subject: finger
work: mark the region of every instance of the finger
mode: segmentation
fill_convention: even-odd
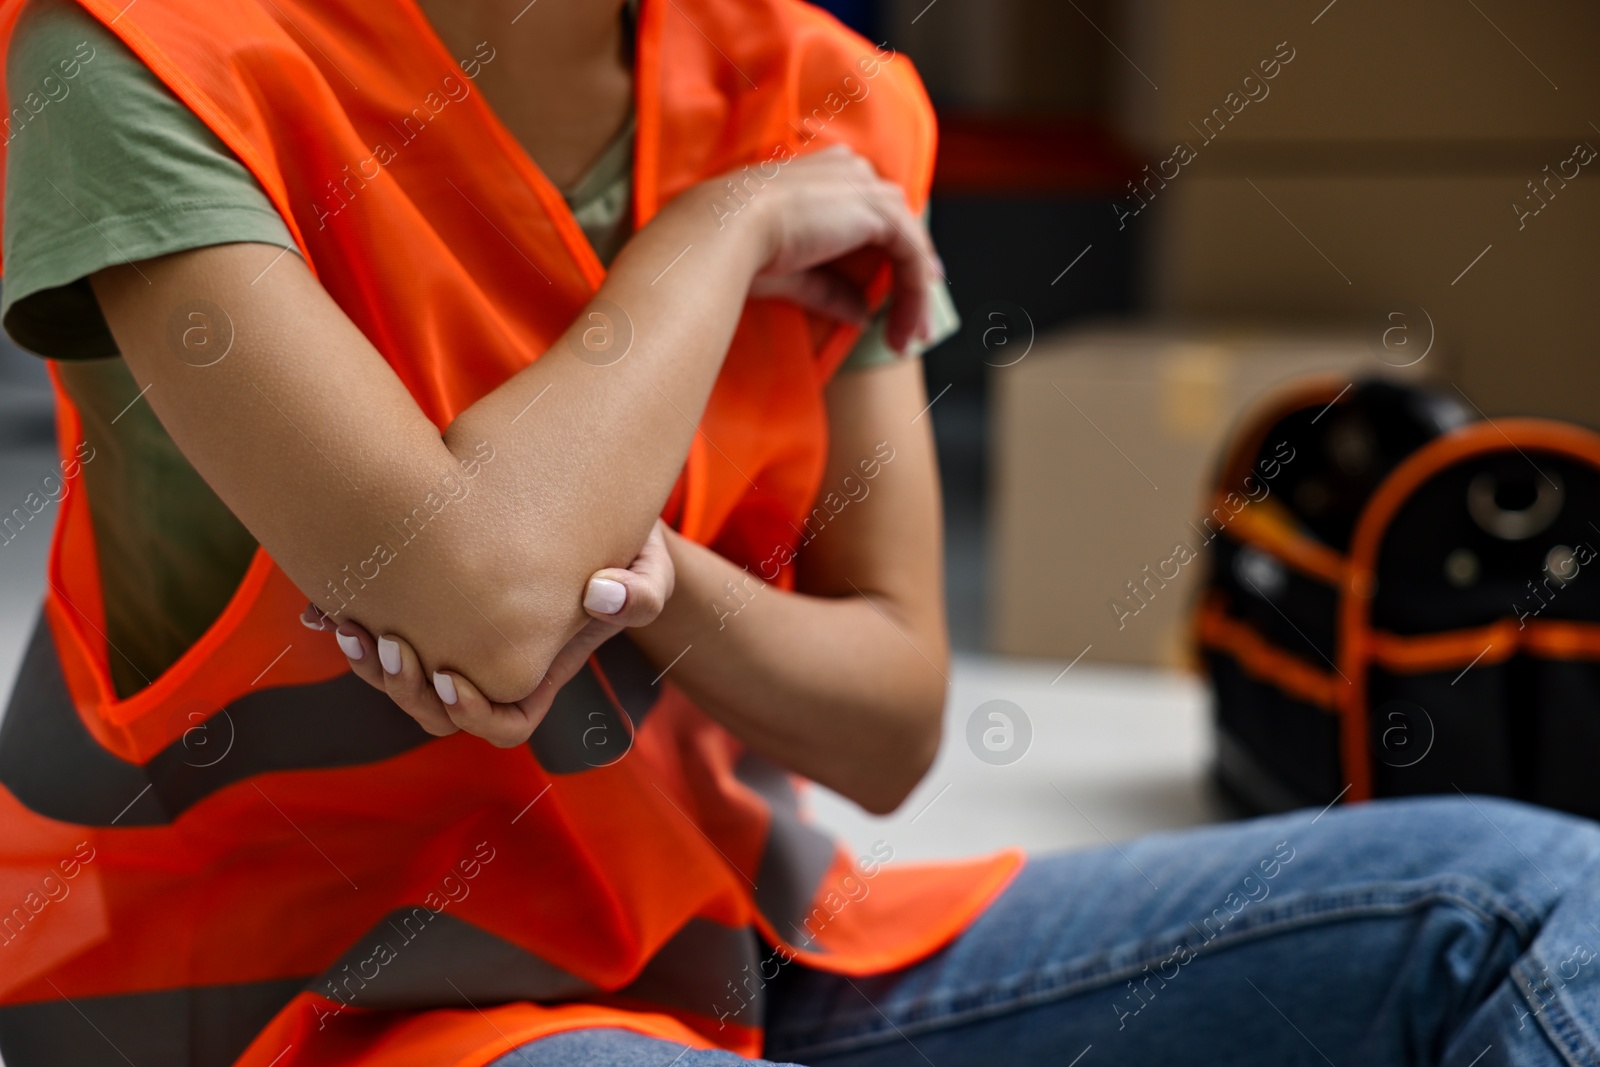
[[[662,533],[662,525],[658,519],[638,556],[628,569],[608,568],[596,572],[589,582],[584,602],[585,608],[592,617],[615,628],[645,626],[656,621],[675,587],[675,570]]]
[[[880,246],[889,258],[891,271],[891,294],[886,306],[885,339],[898,353],[907,354],[913,342],[931,340],[934,332],[931,286],[941,271],[924,225],[910,210],[899,187],[887,182],[873,182],[866,202],[880,222]]]
[[[873,182],[874,203],[892,225],[897,241],[903,244],[916,255],[926,273],[932,277],[942,277],[943,269],[927,228],[920,216],[912,210],[901,187],[890,181],[879,179]]]
[[[937,276],[931,242],[921,221],[912,215],[899,188],[882,182],[876,191],[875,206],[882,213],[889,228],[884,248],[890,258],[893,271],[893,298],[890,304],[886,326],[887,340],[898,351],[905,352],[913,340],[930,340],[933,332],[930,288]]]
[[[382,672],[378,660],[375,640],[364,628],[353,622],[346,620],[339,623],[333,634],[336,643],[346,658],[353,673],[380,691],[385,689]]]
[[[751,286],[751,296],[787,298],[805,309],[864,328],[870,321],[870,310],[859,288],[830,271],[818,268],[779,276],[758,278]]]
[[[308,603],[300,618],[301,624],[307,628],[316,631],[332,630],[336,624],[314,603]]]
[[[659,517],[654,523],[645,543],[630,570],[658,581],[664,590],[665,597],[670,597],[675,588],[675,569],[672,557],[667,545],[666,534],[668,527]]]
[[[893,302],[889,305],[886,326],[886,339],[892,348],[902,355],[910,354],[913,344],[926,345],[933,340],[932,304],[926,281],[918,285],[911,274],[897,275]]]
[[[873,243],[882,249],[890,258],[893,292],[889,303],[886,325],[886,339],[893,348],[904,353],[914,339],[932,337],[930,285],[937,272],[931,240],[920,220],[912,214],[900,187],[877,177],[868,166],[870,177],[866,180],[846,180],[862,205],[872,217],[877,238]]]
[[[504,749],[526,743],[548,709],[556,687],[551,687],[550,696],[534,714],[522,707],[523,702],[509,705],[493,703],[483,696],[467,678],[455,672],[442,670],[435,672],[433,677],[434,695],[454,726]],[[546,682],[541,682],[536,692],[546,688]]]
[[[618,568],[604,568],[594,573],[586,585],[583,607],[592,618],[606,622],[613,622],[620,626],[629,624],[619,621],[634,616],[637,612],[642,595],[640,591],[629,588],[635,577],[626,570]]]
[[[457,728],[424,671],[418,658],[408,643],[393,635],[384,635],[378,639],[376,655],[382,669],[384,689],[399,707],[413,717],[430,735],[443,736],[456,732]]]

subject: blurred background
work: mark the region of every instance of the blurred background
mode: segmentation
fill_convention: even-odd
[[[874,820],[818,789],[816,813],[865,846],[884,838],[904,857],[958,854],[1013,843],[1035,848],[1082,845],[1231,815],[1212,787],[1207,697],[1189,646],[1200,567],[1187,568],[1124,626],[1112,605],[1145,566],[1164,559],[1201,504],[1232,426],[1280,384],[1318,370],[1355,378],[1402,365],[1488,416],[1538,413],[1600,428],[1600,366],[1593,326],[1600,177],[1586,172],[1600,138],[1600,6],[1537,0],[830,0],[823,7],[916,63],[940,112],[942,135],[930,220],[965,327],[924,359],[946,493],[949,609],[956,649],[945,747],[930,777],[898,814]],[[53,469],[48,390],[40,360],[0,350],[0,503],[8,509]],[[0,546],[0,685],[8,688],[43,585],[47,530],[39,523]],[[1003,709],[1005,745],[981,743],[993,707]]]
[[[1351,381],[1380,372],[1428,382],[1482,416],[1545,415],[1600,428],[1600,363],[1591,310],[1600,228],[1600,182],[1583,173],[1600,140],[1600,8],[1587,4],[1487,0],[835,0],[824,7],[915,61],[939,110],[942,140],[930,219],[965,330],[925,358],[946,493],[951,628],[960,652],[941,763],[890,828],[919,852],[959,851],[971,840],[1071,846],[1239,814],[1214,788],[1210,696],[1193,649],[1193,617],[1207,561],[1186,568],[1121,625],[1111,602],[1140,605],[1128,592],[1205,511],[1230,429],[1284,383],[1323,371]],[[993,700],[1003,716],[1027,721],[1032,746],[1012,764],[986,766],[979,732]]]

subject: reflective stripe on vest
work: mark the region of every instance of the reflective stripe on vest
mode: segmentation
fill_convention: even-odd
[[[423,744],[429,737],[385,695],[349,674],[305,686],[254,691],[222,709],[177,708],[184,732],[142,766],[121,759],[97,745],[78,719],[47,629],[41,619],[27,647],[10,711],[0,726],[0,783],[35,813],[59,821],[98,826],[144,826],[168,823],[214,791],[259,773],[374,764]],[[576,773],[621,760],[654,701],[650,667],[630,640],[621,634],[596,652],[596,662],[563,688],[528,743],[544,769],[554,774]]]

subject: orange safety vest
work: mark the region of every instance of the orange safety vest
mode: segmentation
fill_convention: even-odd
[[[220,618],[173,667],[128,700],[113,697],[90,515],[81,491],[62,498],[42,616],[0,736],[0,1051],[9,1067],[110,1064],[423,1067],[480,1065],[549,1032],[605,1025],[752,1056],[761,1050],[762,989],[788,960],[851,975],[902,967],[946,945],[997,895],[1023,862],[1015,849],[964,862],[916,865],[893,860],[891,846],[859,859],[801,819],[796,778],[740,744],[655,671],[626,638],[610,641],[566,688],[528,745],[502,751],[464,734],[435,739],[350,673],[332,641],[299,626],[304,595],[261,550]],[[321,283],[388,361],[438,427],[547,350],[590,299],[606,273],[560,196],[474,91],[469,75],[495,56],[491,40],[472,57],[451,56],[411,0],[80,0],[224,141],[265,189]],[[812,141],[850,143],[923,204],[935,144],[931,110],[908,60],[876,49],[799,0],[643,0],[637,29],[635,219],[640,226],[686,186],[749,163],[761,175]],[[771,299],[748,303],[668,509],[682,534],[754,569],[784,557],[818,492],[827,448],[823,387],[857,335]],[[60,449],[69,475],[75,468],[80,420],[58,387]],[[0,53],[21,3],[0,3]]]

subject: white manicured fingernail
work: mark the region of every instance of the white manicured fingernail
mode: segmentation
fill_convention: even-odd
[[[364,650],[358,637],[335,632],[336,639],[341,649],[348,659],[355,661],[361,660],[364,655]]]
[[[377,642],[379,658],[383,669],[387,674],[396,675],[401,672],[402,664],[398,643],[388,637],[380,637]]]
[[[614,614],[624,606],[626,599],[626,588],[622,583],[609,579],[597,578],[591,580],[588,585],[584,605],[587,609],[604,614]]]
[[[434,672],[433,677],[434,686],[439,697],[446,705],[454,706],[458,698],[456,689],[453,679],[448,675],[441,672]]]
[[[326,628],[320,620],[314,622],[308,619],[306,615],[302,614],[298,619],[304,627],[310,630],[316,631],[320,631]]]

